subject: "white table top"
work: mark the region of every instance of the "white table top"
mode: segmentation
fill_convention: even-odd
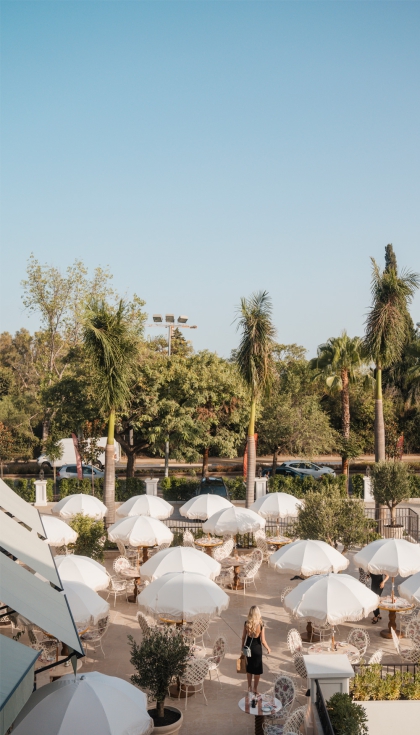
[[[281,701],[275,698],[274,701],[276,709],[275,712],[271,711],[272,712],[262,712],[263,716],[277,713],[281,710],[282,706]],[[239,708],[245,713],[245,705],[246,697],[243,697],[238,704]],[[258,716],[259,712],[258,711],[258,707],[252,708],[250,704],[249,713],[246,714],[250,714],[254,716]],[[252,702],[252,696],[250,692],[250,699]],[[263,696],[263,702],[264,700],[264,694]]]
[[[360,659],[360,653],[355,646],[346,642],[337,642],[337,651],[332,648],[331,640],[328,642],[321,642],[312,644],[307,651],[307,655],[347,655],[351,662],[353,658]]]

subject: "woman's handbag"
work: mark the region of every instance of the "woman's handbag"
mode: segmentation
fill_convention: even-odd
[[[237,660],[236,665],[237,673],[246,673],[246,662],[244,654],[241,654],[239,658]]]
[[[252,656],[251,645],[252,647],[252,642],[254,639],[254,637],[252,637],[251,640],[251,644],[250,646],[244,645],[242,651],[243,649],[243,655],[248,658],[249,658]],[[248,640],[248,636],[247,639],[245,640]]]

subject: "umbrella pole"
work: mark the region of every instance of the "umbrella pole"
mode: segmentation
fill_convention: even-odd
[[[332,631],[332,650],[336,650],[335,637],[335,630],[333,626]]]
[[[393,603],[395,602],[394,585],[394,577],[392,577],[392,583],[391,598],[391,602]]]

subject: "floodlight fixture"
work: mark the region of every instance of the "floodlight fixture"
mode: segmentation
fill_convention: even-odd
[[[188,321],[188,317],[184,315],[180,315],[178,318],[178,323],[183,324],[184,324]]]
[[[174,314],[167,314],[166,313],[165,318],[166,323],[170,323],[171,324],[175,322]]]
[[[163,319],[162,320],[162,315],[158,314],[153,314],[153,322],[158,323],[162,323]]]

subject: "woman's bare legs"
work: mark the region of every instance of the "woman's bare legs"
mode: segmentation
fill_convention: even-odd
[[[254,693],[257,694],[258,694],[258,686],[260,678],[260,675],[254,675]]]
[[[248,691],[252,691],[252,674],[247,672],[248,690]]]

